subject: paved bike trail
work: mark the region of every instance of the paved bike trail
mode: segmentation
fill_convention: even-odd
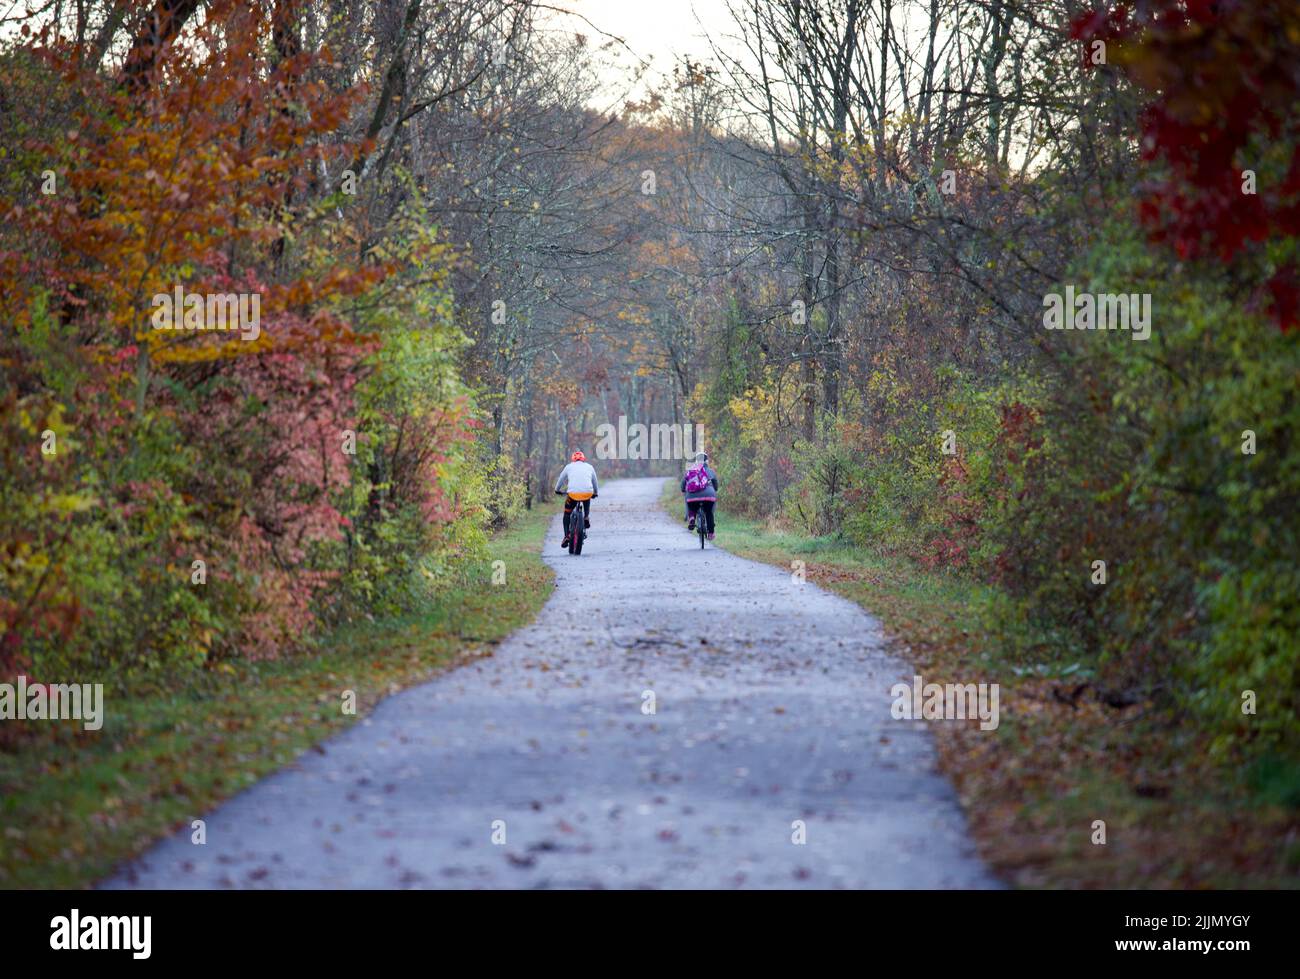
[[[361,722],[206,815],[207,844],[193,845],[186,827],[122,869],[102,886],[160,888],[645,888],[967,888],[999,886],[973,852],[954,792],[936,770],[925,723],[891,719],[889,687],[913,671],[884,650],[880,626],[857,606],[781,571],[699,543],[656,506],[662,479],[610,482],[593,506],[591,535],[580,558],[562,551],[558,516],[547,537],[544,556],[557,569],[557,590],[533,624],[516,632],[489,656],[385,700]],[[719,543],[726,540],[725,508],[719,516]]]

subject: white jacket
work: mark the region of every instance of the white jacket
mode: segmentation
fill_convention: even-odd
[[[555,492],[580,493],[590,493],[594,494],[598,492],[596,472],[590,464],[584,461],[574,461],[566,465],[559,475],[555,485]]]

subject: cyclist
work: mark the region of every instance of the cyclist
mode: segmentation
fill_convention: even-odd
[[[572,452],[571,460],[560,473],[555,485],[555,493],[566,497],[564,507],[564,536],[562,543],[568,540],[572,512],[580,505],[583,513],[584,528],[590,528],[590,501],[598,496],[598,488],[596,472],[590,464],[586,462],[584,453],[580,450]]]
[[[694,456],[694,463],[686,472],[681,482],[681,490],[685,497],[688,511],[687,526],[688,530],[694,531],[697,519],[704,520],[708,539],[713,541],[715,528],[714,509],[717,498],[718,480],[717,473],[708,466],[708,453],[700,452]]]

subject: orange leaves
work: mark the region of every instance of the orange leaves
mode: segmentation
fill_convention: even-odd
[[[181,284],[201,290],[207,281],[259,261],[258,250],[284,240],[294,220],[292,206],[330,154],[350,153],[351,147],[324,148],[324,141],[345,119],[353,96],[334,94],[302,78],[312,61],[304,56],[270,65],[266,56],[270,17],[256,4],[214,7],[191,40],[167,44],[150,55],[150,83],[125,89],[98,74],[77,71],[76,62],[57,45],[37,51],[81,91],[77,118],[59,133],[61,140],[35,141],[29,148],[61,177],[60,193],[0,205],[0,209],[32,236],[38,274],[18,275],[23,256],[0,252],[0,273],[23,284],[0,304],[21,323],[33,289],[47,285],[67,300],[94,297],[84,311],[128,342],[146,331],[150,298]],[[268,298],[268,312],[308,305],[330,295],[351,295],[384,273],[373,268],[361,273],[339,273],[324,280],[280,283]],[[205,344],[204,357],[230,346]]]

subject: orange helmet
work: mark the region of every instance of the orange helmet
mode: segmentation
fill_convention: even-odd
[[[581,449],[573,452],[571,457],[571,461],[585,461],[585,456]]]

